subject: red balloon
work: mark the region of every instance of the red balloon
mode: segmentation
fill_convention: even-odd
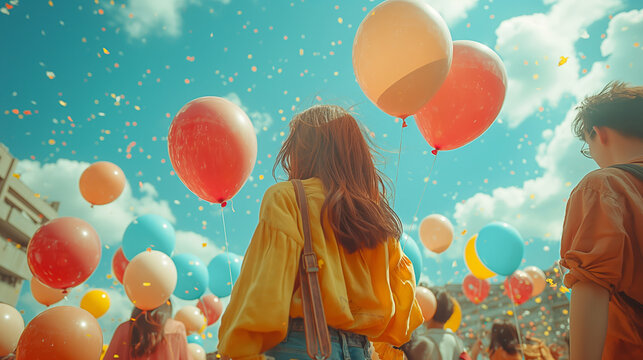
[[[468,274],[464,279],[462,286],[464,295],[472,302],[475,304],[479,304],[486,299],[489,294],[490,290],[490,283],[486,280],[476,278],[473,274]]]
[[[206,317],[207,319],[207,325],[209,326],[215,323],[219,318],[223,312],[223,308],[222,303],[219,298],[212,294],[209,294],[202,297],[198,302],[197,306]]]
[[[506,86],[506,72],[502,61],[499,56],[485,45],[473,41],[461,40],[453,42],[453,58],[451,67],[446,79],[435,96],[415,114],[416,123],[420,131],[429,144],[437,150],[451,150],[462,146],[472,141],[481,135],[492,123],[500,111],[505,98]]]
[[[55,289],[66,289],[77,286],[83,282],[91,275],[98,265],[101,257],[101,243],[98,235],[91,225],[81,219],[70,217],[60,217],[52,220],[41,226],[36,232],[30,241],[27,251],[28,264],[34,276],[43,284]]]
[[[78,307],[66,306],[59,306],[45,310],[32,319],[24,330],[18,343],[16,355],[17,360],[55,359],[76,360],[99,359],[103,345],[103,335],[98,322],[90,313]]]
[[[252,171],[257,156],[257,141],[253,125],[243,110],[233,103],[225,99],[217,97],[201,97],[186,104],[175,117],[170,127],[168,138],[169,156],[176,173],[184,184],[201,199],[215,203],[222,203],[232,198],[241,188]]]
[[[505,288],[505,292],[508,296],[515,304],[519,305],[524,303],[530,299],[533,289],[533,284],[531,279],[529,275],[523,271],[517,269],[512,275],[506,278],[504,284]]]
[[[113,257],[112,262],[112,268],[113,272],[117,279],[122,285],[123,282],[123,278],[125,270],[129,262],[125,256],[121,246],[116,252]]]

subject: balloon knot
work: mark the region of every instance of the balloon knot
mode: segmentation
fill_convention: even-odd
[[[227,206],[227,202],[226,201],[222,201],[224,202],[221,202],[221,207],[223,208]]]
[[[403,118],[402,128],[404,128],[408,126],[405,120]]]
[[[65,295],[67,295],[69,293],[68,289],[64,288],[66,289],[63,289],[62,293]]]
[[[436,156],[437,156],[439,150],[437,149],[435,149],[431,151],[432,154]]]

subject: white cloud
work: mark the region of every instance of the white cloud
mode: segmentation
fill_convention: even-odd
[[[247,114],[250,119],[252,123],[256,133],[258,133],[263,130],[264,132],[272,125],[273,121],[272,117],[269,113],[256,111],[250,111],[247,107],[243,105],[240,98],[236,93],[232,92],[223,97],[241,107],[240,108]]]
[[[148,34],[153,32],[157,35],[162,32],[170,36],[176,36],[180,34],[182,19],[182,12],[187,6],[201,3],[201,1],[195,0],[129,0],[125,7],[120,8],[116,15],[117,21],[121,23],[130,36],[136,38],[140,38]],[[228,4],[231,0],[218,0],[219,3]]]
[[[608,82],[612,80],[621,80],[637,85],[643,84],[643,46],[635,47],[634,44],[641,43],[641,35],[643,31],[643,9],[620,13],[614,16],[610,22],[606,34],[606,38],[601,45],[601,53],[607,59],[594,63],[588,75],[581,79],[575,91],[576,96],[580,98],[597,92]]]
[[[158,194],[154,186],[148,183],[143,183],[136,191],[137,198],[128,183],[120,197],[111,204],[92,207],[83,199],[78,188],[78,182],[82,173],[90,164],[66,159],[58,159],[56,163],[42,164],[36,161],[22,160],[18,163],[17,171],[21,176],[21,180],[33,190],[47,197],[48,201],[60,201],[59,216],[71,216],[80,218],[86,221],[95,228],[104,244],[114,245],[120,242],[126,228],[135,217],[145,214],[157,214],[174,223],[175,219],[167,201],[157,199]]]
[[[456,1],[450,0],[429,0],[428,3],[436,10],[437,10],[444,19],[449,25],[454,25],[460,21],[467,18],[467,12],[472,9],[478,4],[478,0],[460,0]]]
[[[206,237],[195,232],[181,231],[176,231],[176,246],[174,254],[189,253],[199,257],[207,265],[213,257],[222,252],[223,251],[218,248]],[[203,244],[207,244],[204,248]]]
[[[609,12],[622,6],[621,0],[560,0],[555,3],[547,14],[539,13],[515,17],[502,22],[496,31],[497,38],[496,49],[502,57],[506,67],[508,76],[508,91],[503,110],[503,115],[512,127],[517,126],[540,107],[545,105],[556,106],[562,95],[573,91],[579,79],[580,65],[574,46],[587,27],[605,16]],[[558,63],[561,57],[567,58],[567,62],[559,67]]]
[[[542,176],[525,181],[521,186],[495,188],[490,194],[478,193],[465,201],[456,205],[454,217],[458,225],[475,232],[490,221],[499,220],[513,224],[525,238],[536,237],[547,237],[554,240],[558,240],[562,231],[562,223],[564,218],[565,202],[574,185],[588,172],[598,167],[593,161],[583,158],[579,151],[581,142],[572,135],[571,123],[577,111],[572,107],[568,112],[563,122],[553,130],[544,130],[543,135],[544,142],[538,146],[536,161],[544,171]],[[609,23],[606,39],[602,42],[601,49],[606,59],[594,64],[590,73],[580,80],[577,88],[571,89],[580,101],[584,96],[593,94],[611,80],[618,79],[627,81],[637,85],[643,83],[643,48],[634,46],[643,31],[643,10],[634,10],[617,14]],[[605,65],[610,65],[608,70]]]

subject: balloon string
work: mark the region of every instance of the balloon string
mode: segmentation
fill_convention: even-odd
[[[404,119],[402,119],[402,124],[400,136],[400,141],[398,153],[398,158],[396,171],[395,184],[393,202],[393,207],[394,209],[396,199],[398,180],[399,172],[401,157],[403,134],[404,129],[407,125]]]
[[[519,324],[517,317],[517,312],[514,299],[515,294],[514,294],[511,286],[511,282],[510,279],[507,283],[510,293],[511,294],[510,299],[513,309],[513,313],[518,337],[521,351],[521,359],[525,360],[524,355],[524,347],[522,339],[522,337]]]
[[[231,290],[232,292],[233,283],[233,279],[232,275],[230,258],[228,241],[224,214],[224,210],[222,207],[221,212],[221,214],[223,226],[224,235],[226,252],[226,257],[227,259],[230,278],[230,284]]]
[[[419,211],[424,195],[430,181],[431,176],[437,160],[438,155],[436,153],[433,160],[431,167],[429,171],[427,179],[418,204],[416,210],[412,219],[414,223],[417,221],[417,215]]]

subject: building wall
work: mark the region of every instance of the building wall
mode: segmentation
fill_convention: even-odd
[[[57,203],[48,203],[21,182],[15,171],[17,160],[13,158],[6,147],[0,143],[0,301],[15,306],[24,280],[30,280],[32,276],[27,263],[26,252],[30,238],[41,225],[57,216]]]

